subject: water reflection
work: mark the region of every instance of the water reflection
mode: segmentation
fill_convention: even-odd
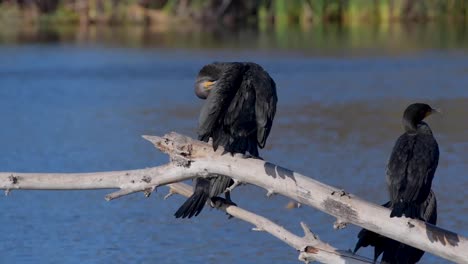
[[[188,26],[179,27],[175,26],[121,26],[117,27],[107,26],[56,26],[48,24],[24,27],[16,27],[0,26],[0,43],[8,44],[21,43],[77,43],[82,44],[97,43],[114,46],[137,47],[152,47],[178,49],[244,49],[285,50],[311,54],[336,56],[343,55],[382,54],[382,52],[389,54],[404,54],[427,49],[466,49],[468,45],[468,32],[466,23],[451,23],[447,21],[434,21],[429,23],[394,23],[347,25],[333,24],[311,25],[304,27],[293,26],[269,27],[258,29],[256,27],[230,30],[225,28]]]

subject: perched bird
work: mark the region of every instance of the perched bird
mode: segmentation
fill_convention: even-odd
[[[423,103],[415,103],[408,106],[405,111],[403,117],[403,124],[405,131],[397,140],[391,154],[387,167],[386,179],[389,192],[392,211],[389,217],[400,217],[403,215],[410,218],[417,217],[421,210],[420,207],[426,200],[430,192],[433,178],[438,164],[439,156],[439,149],[436,141],[429,126],[422,120],[431,114],[438,111]]]
[[[387,167],[386,180],[391,200],[382,206],[391,209],[390,217],[400,217],[404,215],[409,218],[418,219],[436,225],[437,213],[437,208],[435,195],[431,190],[432,181],[438,164],[439,154],[438,145],[428,125],[421,120],[437,111],[426,104],[416,103],[408,106],[403,115],[403,124],[405,131],[397,140],[391,154]],[[404,264],[417,263],[425,252],[420,250],[364,229],[358,235],[359,239],[354,250],[355,253],[360,247],[374,246],[374,262],[383,252],[382,263],[392,263]]]
[[[246,154],[247,152],[254,157],[259,157],[258,147],[263,148],[270,132],[275,114],[277,101],[276,84],[267,72],[259,64],[251,63],[228,62],[224,63],[214,63],[206,65],[200,70],[195,83],[195,92],[198,97],[206,100],[201,110],[199,118],[198,134],[199,140],[208,142],[211,137],[214,151],[220,146],[224,147],[225,152]],[[194,183],[195,187],[193,195],[174,213],[177,218],[181,218],[196,216],[201,212],[207,200],[225,192],[226,200],[232,203],[229,194],[226,189],[233,184],[233,180],[225,176],[215,174],[207,178],[197,178]]]
[[[360,247],[374,246],[374,263],[383,252],[382,260],[381,263],[404,264],[410,264],[418,262],[422,258],[424,251],[418,249],[380,235],[365,229],[362,229],[358,235],[359,239],[354,250],[355,254]],[[436,196],[432,190],[421,207],[416,218],[429,223],[435,225],[437,220],[437,207]],[[389,208],[392,202],[388,202],[382,206]]]

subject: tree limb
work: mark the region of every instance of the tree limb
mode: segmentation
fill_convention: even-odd
[[[354,224],[393,239],[458,263],[468,263],[468,239],[453,232],[417,220],[404,217],[398,218],[390,218],[388,209],[378,205],[370,203],[346,192],[321,183],[303,175],[262,160],[254,159],[245,159],[238,156],[222,155],[223,150],[219,149],[214,153],[209,145],[175,133],[170,133],[165,136],[163,141],[159,137],[144,136],[162,151],[170,155],[172,160],[183,160],[188,169],[200,170],[199,166],[212,173],[227,175],[239,181],[256,185],[265,189],[270,193],[275,193],[283,195],[337,217],[340,227],[344,221]]]
[[[468,239],[457,234],[417,220],[403,217],[399,218],[389,218],[390,210],[368,202],[346,192],[324,184],[303,175],[262,160],[242,157],[238,155],[232,156],[228,154],[222,155],[223,149],[219,148],[217,152],[213,151],[210,145],[172,132],[163,137],[143,136],[157,147],[171,157],[171,163],[161,166],[139,170],[75,174],[0,173],[0,189],[10,190],[19,189],[120,189],[122,190],[106,197],[110,199],[160,186],[198,177],[206,177],[212,173],[226,175],[241,182],[253,184],[268,190],[268,193],[274,193],[286,196],[302,204],[306,204],[336,217],[340,223],[351,223],[393,239],[458,263],[468,263]]]
[[[304,236],[302,237],[296,235],[290,232],[283,227],[266,218],[236,206],[225,203],[216,206],[217,209],[224,211],[230,215],[241,220],[248,222],[255,226],[252,230],[259,231],[264,231],[272,235],[300,252],[298,259],[307,263],[313,261],[317,261],[323,263],[334,263],[338,264],[343,263],[361,264],[368,263],[374,263],[373,260],[352,254],[348,251],[341,251],[323,242],[314,234],[311,231],[305,223],[301,222],[301,226],[304,231]],[[177,193],[188,198],[192,193],[192,187],[183,183],[175,183],[169,185],[170,189],[169,194]]]

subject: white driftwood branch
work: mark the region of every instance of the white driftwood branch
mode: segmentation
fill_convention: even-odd
[[[303,204],[309,205],[336,217],[341,222],[351,223],[420,249],[459,263],[468,263],[468,239],[453,232],[413,219],[403,217],[399,218],[389,218],[390,211],[386,208],[368,202],[346,192],[327,185],[300,174],[262,160],[254,159],[245,159],[236,155],[232,156],[228,154],[220,155],[224,150],[220,149],[215,153],[209,145],[172,132],[163,138],[148,136],[144,137],[162,151],[170,155],[171,159],[188,170],[203,172],[206,176],[207,172],[230,176],[238,181],[253,184],[268,190],[268,193],[277,193],[293,199]]]
[[[305,223],[301,222],[301,226],[304,231],[304,236],[302,237],[296,235],[290,232],[281,226],[264,217],[248,211],[237,206],[230,205],[225,203],[216,208],[222,210],[234,217],[250,223],[256,227],[252,230],[259,231],[264,231],[279,239],[300,252],[299,256],[299,260],[307,263],[313,261],[317,261],[322,263],[351,264],[356,264],[373,263],[373,260],[355,255],[347,251],[338,250],[330,245],[323,242],[314,234],[311,231]],[[192,187],[183,183],[169,184],[170,189],[169,194],[171,195],[175,193],[188,197],[192,194]]]
[[[126,171],[77,174],[48,174],[0,173],[0,188],[8,190],[23,189],[102,189],[115,188],[121,191],[108,195],[106,199],[113,199],[134,192],[151,190],[156,187],[197,177],[205,177],[212,173],[226,175],[241,182],[253,184],[266,189],[270,193],[280,194],[295,200],[300,203],[309,205],[336,217],[342,223],[351,223],[404,243],[458,263],[468,263],[468,240],[464,237],[457,234],[414,219],[403,218],[389,218],[390,210],[365,201],[355,196],[319,182],[295,172],[265,161],[256,159],[245,159],[238,155],[223,154],[221,148],[215,153],[209,145],[175,133],[171,133],[163,137],[143,136],[171,158],[171,163],[162,166],[139,170]]]

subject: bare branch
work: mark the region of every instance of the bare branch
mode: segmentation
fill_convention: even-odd
[[[336,217],[341,223],[351,223],[393,239],[458,263],[468,263],[468,239],[460,235],[418,220],[403,217],[399,218],[389,218],[390,211],[386,208],[370,203],[344,191],[324,184],[303,175],[262,160],[254,159],[243,159],[236,156],[224,155],[218,155],[224,151],[219,148],[217,152],[213,152],[210,146],[202,142],[192,140],[176,133],[166,134],[164,141],[154,141],[149,139],[155,146],[172,157],[176,152],[185,151],[182,158],[193,162],[192,167],[198,166],[206,161],[203,167],[211,173],[226,175],[240,181],[256,185],[265,189],[270,193],[277,193],[293,199],[301,203],[311,206]]]
[[[147,189],[137,188],[126,188],[120,189],[120,190],[109,194],[105,196],[106,201],[110,201],[127,195],[138,192],[144,191],[146,197],[149,197],[152,191],[153,192],[155,189],[155,185],[154,187],[146,188]]]
[[[312,233],[310,229],[304,222],[300,222],[300,224],[304,232],[304,238],[310,239],[311,240],[318,239],[318,237],[314,234]]]
[[[324,184],[293,171],[259,159],[244,158],[239,155],[222,155],[224,150],[220,147],[215,153],[210,145],[175,133],[170,133],[163,137],[145,136],[146,139],[153,143],[156,147],[170,156],[172,162],[162,166],[138,170],[77,174],[27,173],[0,173],[0,188],[5,190],[26,189],[60,190],[69,189],[125,189],[110,197],[119,197],[123,194],[140,191],[197,177],[205,177],[212,173],[226,175],[241,182],[253,184],[266,189],[270,193],[280,194],[288,197],[300,203],[314,207],[335,217],[341,222],[351,223],[393,239],[458,263],[468,263],[468,239],[457,234],[414,219],[402,218],[389,218],[390,210],[365,201],[351,194]],[[307,251],[314,252],[312,247]]]
[[[299,259],[307,263],[311,261],[317,261],[323,263],[357,263],[361,264],[366,263],[373,263],[373,260],[358,256],[346,251],[340,251],[329,245],[319,240],[317,236],[312,233],[305,223],[300,222],[305,234],[304,237],[299,237],[282,227],[268,219],[246,210],[239,207],[224,203],[217,207],[220,210],[224,211],[230,215],[239,219],[250,223],[255,226],[252,230],[255,231],[267,232],[279,239],[300,252]],[[187,184],[181,183],[170,184],[170,193],[178,193],[188,198],[192,193],[191,188]]]

